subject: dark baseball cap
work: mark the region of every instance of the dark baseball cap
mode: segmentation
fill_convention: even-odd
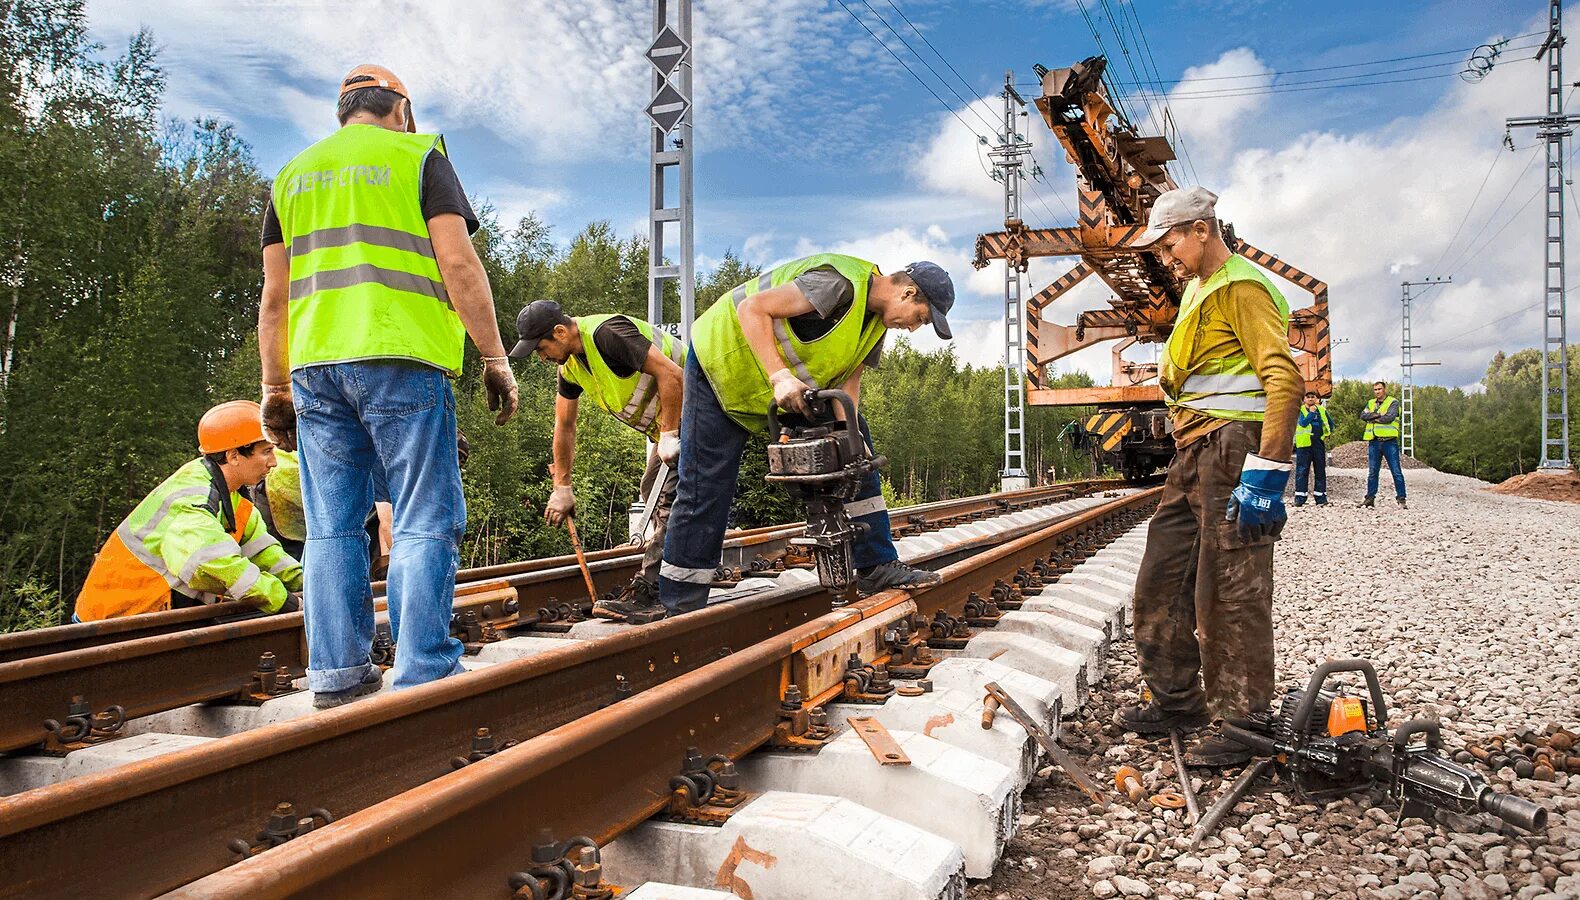
[[[945,314],[952,308],[955,296],[953,283],[947,272],[936,263],[924,261],[910,263],[903,271],[916,283],[928,304],[931,312],[931,322],[938,337],[942,339],[953,339]]]
[[[519,341],[508,355],[513,358],[523,358],[530,357],[541,340],[550,336],[555,326],[563,323],[567,317],[558,303],[551,300],[536,300],[525,307],[518,313],[516,324]]]

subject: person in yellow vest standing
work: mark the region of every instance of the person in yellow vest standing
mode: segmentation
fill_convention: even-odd
[[[258,404],[247,399],[216,405],[198,423],[199,458],[186,463],[137,505],[112,533],[98,555],[74,606],[73,622],[98,620],[238,599],[270,614],[299,608],[294,593],[302,589],[302,567],[267,530],[260,514],[237,491],[264,478],[276,465],[273,445],[264,437]]]
[[[1401,464],[1399,439],[1400,433],[1399,416],[1400,408],[1399,401],[1388,393],[1388,386],[1380,381],[1373,384],[1374,398],[1368,402],[1360,417],[1366,423],[1363,436],[1368,448],[1368,474],[1366,496],[1356,506],[1372,508],[1379,488],[1380,463],[1386,458],[1389,467],[1398,506],[1407,508],[1406,489]]]
[[[576,505],[572,481],[579,403],[583,396],[654,443],[639,488],[641,498],[650,499],[655,483],[663,476],[651,519],[654,533],[647,540],[641,571],[618,597],[596,603],[593,614],[606,619],[648,622],[664,617],[658,598],[658,578],[666,527],[678,482],[679,437],[686,352],[685,342],[641,319],[615,314],[571,317],[553,300],[537,300],[522,309],[517,318],[518,342],[509,355],[520,359],[534,354],[558,366],[552,473],[554,488],[544,514],[548,524],[558,525],[574,515]]]
[[[945,316],[955,300],[952,280],[940,266],[920,261],[886,276],[873,263],[847,255],[823,253],[779,265],[720,297],[693,325],[685,373],[677,494],[669,523],[660,570],[660,600],[670,616],[703,608],[716,570],[747,439],[766,430],[770,403],[790,413],[807,413],[805,390],[841,388],[859,403],[862,371],[877,365],[886,329],[914,330],[929,323],[943,340],[952,337]],[[853,548],[857,592],[865,595],[888,589],[924,587],[938,583],[939,575],[901,563],[894,547],[878,474],[874,472],[859,495],[844,507],[851,520],[867,527]],[[873,443],[864,418],[858,414],[858,425],[870,448]]]
[[[264,221],[264,283],[259,325],[264,425],[278,445],[298,450],[306,527],[304,608],[309,656],[308,684],[318,708],[337,706],[380,688],[383,673],[370,660],[374,623],[365,522],[373,506],[375,476],[382,473],[393,507],[393,537],[387,596],[397,651],[392,676],[395,690],[459,673],[462,646],[449,632],[459,541],[465,527],[454,396],[448,379],[459,376],[467,334],[484,357],[484,390],[501,426],[516,412],[517,388],[500,338],[489,282],[468,236],[478,225],[439,135],[416,133],[408,90],[388,69],[367,65],[355,68],[340,84],[337,131],[298,154],[277,175]]]
[[[1294,505],[1298,507],[1306,504],[1308,485],[1312,488],[1311,494],[1317,506],[1328,506],[1326,487],[1326,444],[1332,432],[1332,423],[1317,391],[1306,391],[1298,417],[1295,435],[1295,474]]]
[[[1199,187],[1164,192],[1151,209],[1148,228],[1139,241],[1191,276],[1160,363],[1160,383],[1173,416],[1176,450],[1152,524],[1134,592],[1134,630],[1139,666],[1152,700],[1120,708],[1114,717],[1121,727],[1143,734],[1162,734],[1261,711],[1270,703],[1274,686],[1272,609],[1274,544],[1288,515],[1281,499],[1292,468],[1292,436],[1304,386],[1288,342],[1289,307],[1279,291],[1259,269],[1225,245],[1215,211],[1216,195]],[[1227,766],[1250,759],[1250,749],[1213,732],[1192,746],[1185,761],[1194,766]]]

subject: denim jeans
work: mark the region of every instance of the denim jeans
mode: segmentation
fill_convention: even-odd
[[[1308,480],[1314,473],[1313,498],[1318,504],[1326,504],[1328,500],[1326,490],[1326,450],[1323,442],[1313,441],[1310,446],[1295,448],[1295,465],[1294,498],[1297,505],[1302,504],[1306,501]]]
[[[393,540],[387,584],[388,611],[397,651],[391,686],[400,690],[460,672],[461,642],[449,634],[459,542],[465,526],[465,508],[456,449],[456,420],[453,394],[444,372],[429,366],[392,359],[307,366],[292,372],[307,534],[304,556],[304,615],[309,656],[308,688],[318,693],[350,689],[370,670],[374,622],[368,541],[364,526],[375,499],[375,481],[386,481],[393,508]]]
[[[1366,494],[1366,498],[1375,498],[1379,485],[1380,463],[1382,459],[1387,459],[1397,498],[1406,498],[1406,489],[1400,461],[1400,448],[1397,439],[1374,439],[1368,442],[1368,476]]]
[[[741,459],[752,433],[727,416],[693,352],[686,363],[680,436],[679,483],[668,523],[659,582],[659,600],[671,614],[693,611],[705,606],[713,573],[720,563],[723,541],[737,484]],[[860,570],[899,558],[893,544],[888,513],[882,501],[880,476],[874,472],[851,505],[868,511],[850,518],[869,527],[853,547],[853,564]],[[870,447],[871,439],[865,419],[858,416],[859,426]]]

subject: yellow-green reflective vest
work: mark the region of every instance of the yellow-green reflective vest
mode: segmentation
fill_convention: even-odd
[[[299,462],[296,452],[276,449],[277,466],[264,478],[270,516],[275,530],[282,538],[295,541],[306,541],[306,531]]]
[[[1160,381],[1170,407],[1183,407],[1217,418],[1240,421],[1263,421],[1266,405],[1266,392],[1243,349],[1236,347],[1226,356],[1193,361],[1195,343],[1201,324],[1200,315],[1204,299],[1236,282],[1254,281],[1266,290],[1279,310],[1286,331],[1289,323],[1289,306],[1281,293],[1263,273],[1242,256],[1232,254],[1228,261],[1204,283],[1194,277],[1187,286],[1173,330],[1165,346]]]
[[[582,339],[586,362],[574,354],[560,368],[560,374],[568,381],[581,387],[594,404],[652,440],[658,440],[661,408],[656,379],[651,375],[640,370],[625,378],[616,377],[598,350],[594,337],[596,329],[615,315],[607,314],[574,318]],[[666,331],[656,329],[648,322],[632,317],[626,317],[645,337],[657,344],[662,352],[684,370],[686,345]]]
[[[803,273],[822,267],[832,267],[852,283],[854,297],[848,310],[829,332],[812,341],[802,341],[784,319],[773,319],[773,335],[778,354],[796,377],[813,388],[833,388],[845,383],[877,345],[887,330],[879,317],[867,318],[867,298],[870,279],[880,271],[874,263],[846,255],[823,253],[785,263],[741,285],[715,302],[693,325],[690,352],[695,354],[727,416],[749,430],[764,431],[773,392],[768,375],[743,335],[736,307],[752,294],[788,283]]]
[[[1397,439],[1400,434],[1399,421],[1397,415],[1392,422],[1386,423],[1367,422],[1364,431],[1364,440],[1381,439]],[[1386,396],[1380,405],[1375,398],[1367,402],[1366,412],[1386,414],[1392,406],[1396,406],[1398,401],[1391,396]]]
[[[1310,424],[1299,424],[1297,419],[1294,442],[1295,447],[1302,448],[1312,446],[1312,428]],[[1324,439],[1332,433],[1331,422],[1324,406],[1319,405],[1317,409],[1323,428]],[[1304,413],[1304,408],[1300,411]]]
[[[421,171],[429,153],[445,153],[442,136],[396,132],[373,125],[348,125],[303,151],[282,169],[273,185],[273,201],[290,258],[289,351],[291,369],[325,363],[387,358],[416,360],[459,374],[465,331],[446,293],[420,204]]]

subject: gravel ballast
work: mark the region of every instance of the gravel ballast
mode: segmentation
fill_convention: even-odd
[[[1304,682],[1322,660],[1355,656],[1373,661],[1388,696],[1394,725],[1416,715],[1440,718],[1448,756],[1465,743],[1555,721],[1580,728],[1580,505],[1491,494],[1483,482],[1424,469],[1408,473],[1411,508],[1356,509],[1365,473],[1329,471],[1333,506],[1296,508],[1276,552],[1275,612],[1279,692]],[[1027,790],[1020,830],[992,879],[971,886],[972,898],[1271,898],[1514,898],[1537,900],[1580,897],[1580,774],[1552,783],[1518,779],[1509,771],[1487,776],[1495,786],[1542,803],[1551,815],[1546,835],[1499,834],[1494,819],[1459,819],[1454,830],[1412,819],[1395,826],[1395,809],[1379,794],[1360,794],[1316,805],[1302,803],[1286,784],[1265,780],[1198,852],[1186,852],[1190,829],[1180,813],[1117,800],[1102,814],[1050,769]],[[1147,741],[1109,724],[1115,706],[1136,701],[1140,691],[1131,641],[1114,641],[1106,681],[1094,688],[1088,705],[1065,723],[1064,743],[1110,786],[1117,766],[1128,764],[1142,771],[1149,793],[1174,787],[1167,741]],[[1204,809],[1238,771],[1193,770]]]

